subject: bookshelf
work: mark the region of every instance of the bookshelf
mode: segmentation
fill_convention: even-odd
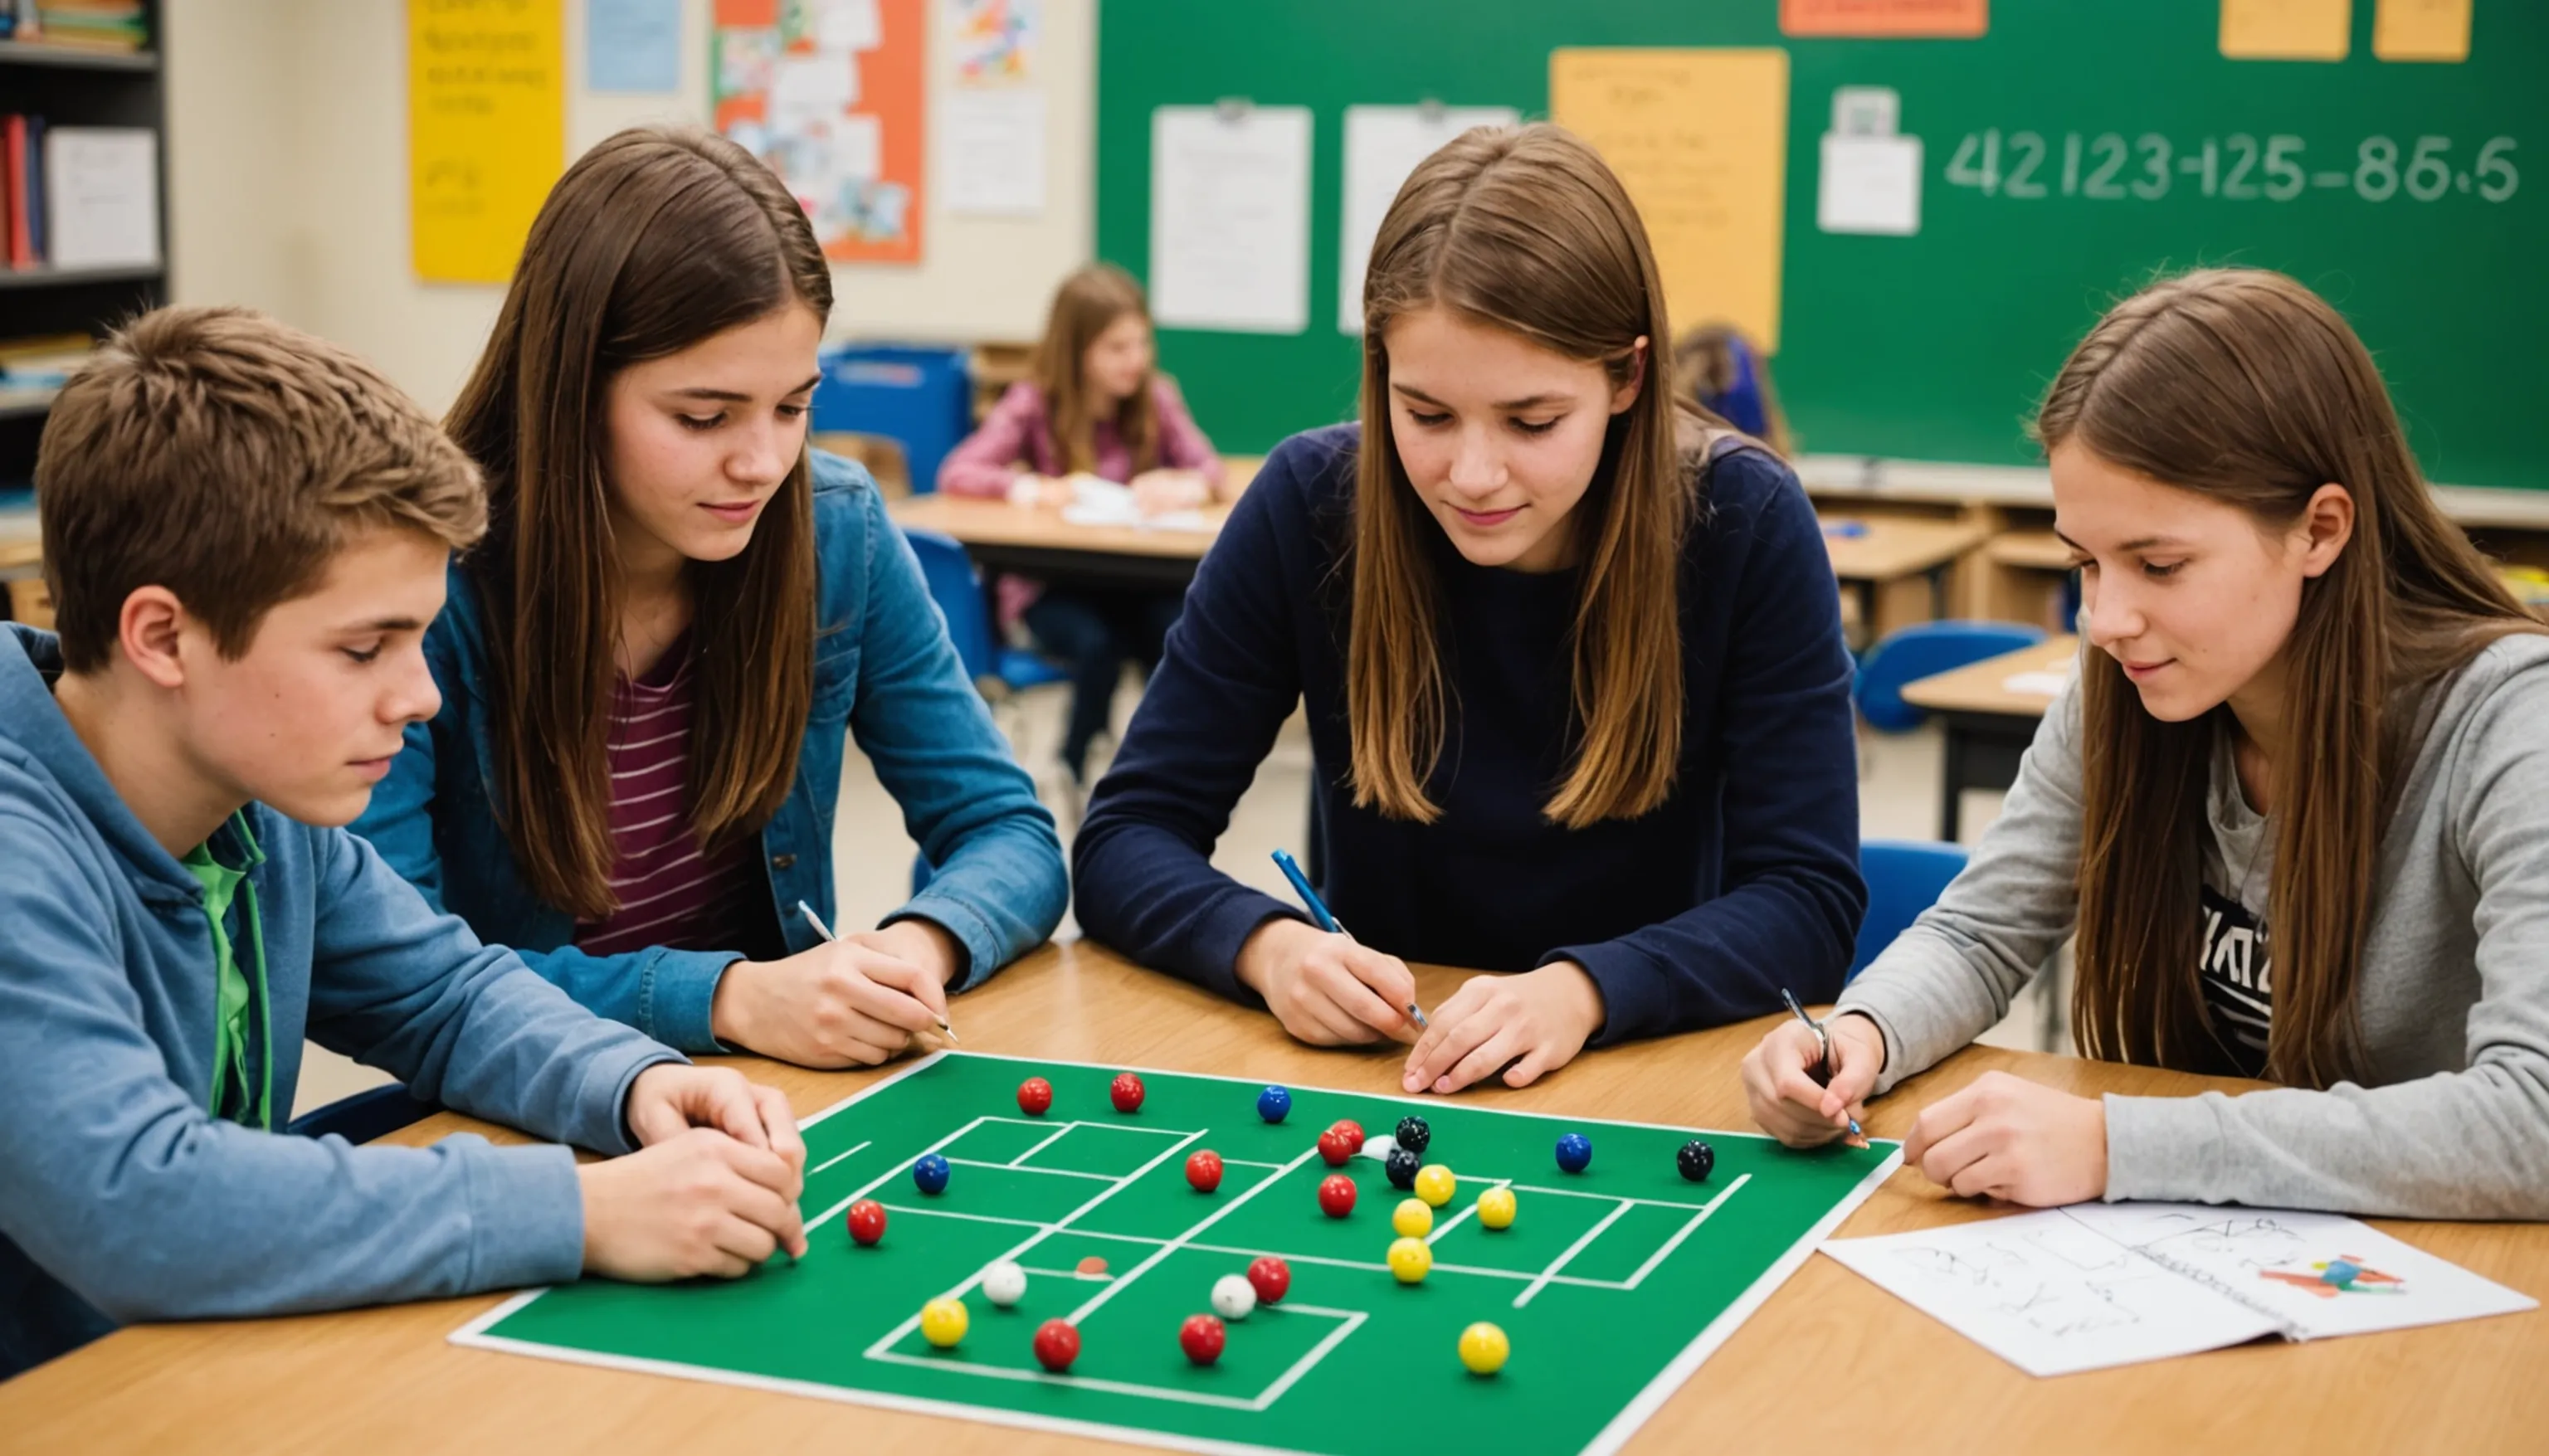
[[[99,336],[122,320],[167,303],[168,214],[166,176],[168,144],[161,51],[163,0],[144,0],[142,15],[150,45],[137,52],[114,52],[41,41],[0,40],[0,114],[41,115],[48,126],[147,128],[158,136],[158,262],[144,265],[0,269],[0,340],[78,332]],[[51,390],[0,384],[0,615],[10,614],[9,601],[34,574],[32,513],[23,491],[31,485],[37,449],[51,403]]]

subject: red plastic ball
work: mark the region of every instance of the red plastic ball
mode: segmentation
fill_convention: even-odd
[[[1318,1200],[1321,1208],[1329,1217],[1342,1219],[1348,1216],[1354,1208],[1358,1193],[1357,1184],[1349,1177],[1342,1174],[1334,1174],[1323,1179],[1318,1188]]]
[[[1081,1335],[1076,1326],[1067,1320],[1057,1318],[1045,1321],[1038,1329],[1033,1339],[1033,1353],[1038,1362],[1048,1371],[1060,1373],[1068,1369],[1081,1351]]]
[[[1321,1134],[1316,1142],[1317,1149],[1323,1159],[1331,1166],[1342,1167],[1353,1157],[1354,1147],[1342,1130],[1333,1128]]]
[[[1223,1352],[1226,1342],[1226,1329],[1221,1320],[1209,1314],[1197,1314],[1187,1318],[1180,1328],[1180,1343],[1189,1360],[1198,1365],[1213,1364]]]
[[[1140,1078],[1132,1072],[1123,1072],[1114,1077],[1110,1085],[1110,1098],[1115,1109],[1120,1113],[1130,1114],[1138,1110],[1145,1098],[1145,1088]]]
[[[1340,1121],[1333,1125],[1331,1131],[1342,1135],[1346,1140],[1349,1155],[1360,1152],[1365,1144],[1366,1137],[1365,1131],[1359,1123],[1349,1119]]]
[[[1265,1255],[1254,1260],[1248,1268],[1246,1276],[1261,1305],[1275,1305],[1288,1293],[1290,1279],[1288,1264],[1278,1256]]]
[[[1050,1109],[1055,1094],[1049,1081],[1041,1077],[1030,1077],[1019,1085],[1016,1095],[1017,1106],[1028,1116],[1041,1116]]]
[[[1193,1152],[1184,1163],[1185,1180],[1197,1191],[1209,1194],[1217,1189],[1223,1177],[1223,1161],[1218,1153],[1208,1149]]]
[[[862,1199],[851,1205],[846,1214],[846,1223],[851,1238],[859,1246],[872,1246],[879,1242],[885,1233],[887,1223],[887,1211],[875,1201]]]

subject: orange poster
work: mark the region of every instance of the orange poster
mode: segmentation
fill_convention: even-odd
[[[716,0],[712,79],[715,127],[762,158],[788,185],[804,207],[827,256],[839,261],[917,262],[921,256],[924,192],[924,88],[928,12],[927,0]]]
[[[1783,34],[1794,37],[1918,38],[1981,38],[1988,29],[1988,0],[1780,0],[1780,23]]]

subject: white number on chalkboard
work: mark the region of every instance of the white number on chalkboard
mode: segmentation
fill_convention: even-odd
[[[2078,187],[2081,152],[2081,136],[2075,132],[2065,136],[2064,157],[2061,187],[2061,195],[2067,197],[2076,195]]]
[[[2143,134],[2136,142],[2143,154],[2144,176],[2132,182],[2130,189],[2134,195],[2145,200],[2157,200],[2165,196],[2170,182],[2171,147],[2167,139],[2158,134]]]
[[[2233,163],[2221,191],[2221,196],[2233,200],[2252,200],[2260,195],[2255,184],[2247,180],[2258,158],[2258,147],[2255,137],[2246,134],[2234,134],[2226,139],[2226,146],[2233,155]]]
[[[1944,179],[1952,185],[1976,187],[1987,196],[1993,194],[1999,186],[1999,158],[2000,133],[1994,129],[1978,135],[1967,133],[1946,169]],[[1979,169],[1974,164],[1978,150],[1981,158]]]
[[[2367,201],[2384,202],[2395,193],[2399,185],[2397,144],[2390,137],[2377,136],[2365,138],[2358,149],[2358,165],[2355,175],[2355,191]]]
[[[2417,138],[2406,176],[2407,191],[2414,200],[2428,202],[2441,198],[2451,186],[2452,172],[2442,154],[2450,145],[2448,137],[2427,136]]]
[[[2266,153],[2265,169],[2269,180],[2265,188],[2265,197],[2277,201],[2288,201],[2300,195],[2308,185],[2307,174],[2299,163],[2299,155],[2305,148],[2304,138],[2289,135],[2278,135],[2269,138]]]
[[[2508,155],[2516,147],[2513,137],[2500,136],[2490,140],[2481,148],[2475,172],[2481,182],[2478,192],[2488,202],[2502,202],[2510,198],[2518,185],[2518,174]],[[2492,172],[2502,181],[2488,181]]]
[[[2046,194],[2045,184],[2030,179],[2046,154],[2046,143],[2038,134],[2031,132],[2018,132],[2010,137],[2011,150],[2019,160],[2005,182],[2004,193],[2010,198],[2029,199],[2043,198]]]
[[[2121,199],[2127,196],[2125,189],[2115,182],[2115,176],[2124,165],[2130,152],[2122,136],[2116,133],[2101,134],[2091,144],[2091,149],[2104,158],[2088,179],[2085,190],[2088,197],[2095,199]]]

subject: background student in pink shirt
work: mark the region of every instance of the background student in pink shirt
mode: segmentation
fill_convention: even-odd
[[[1120,268],[1097,262],[1075,271],[1058,289],[1029,379],[1011,387],[974,434],[943,460],[937,484],[943,492],[1055,505],[1071,500],[1070,475],[1087,473],[1132,488],[1140,510],[1153,515],[1227,498],[1222,462],[1188,412],[1172,380],[1156,370],[1150,318],[1141,286]],[[1107,723],[1112,695],[1125,661],[1139,661],[1146,675],[1158,663],[1166,633],[1178,614],[1183,593],[1150,587],[1048,589],[1041,583],[1010,576],[1000,583],[1001,624],[1023,622],[1038,649],[1071,665],[1074,698],[1061,758],[1077,783],[1085,783],[1087,747]]]

